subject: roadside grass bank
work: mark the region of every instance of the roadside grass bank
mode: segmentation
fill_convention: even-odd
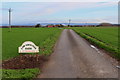
[[[2,48],[2,62],[13,62],[16,60],[12,58],[16,58],[18,59],[18,61],[18,63],[16,63],[12,64],[15,65],[19,64],[21,67],[25,67],[22,69],[9,69],[9,65],[7,68],[8,69],[3,69],[2,72],[2,77],[3,79],[8,78],[20,78],[18,79],[23,80],[24,77],[24,80],[29,80],[36,77],[39,72],[40,72],[40,68],[39,67],[31,68],[27,67],[29,66],[27,63],[31,63],[31,66],[33,66],[37,65],[37,63],[32,65],[31,59],[33,61],[37,60],[36,59],[34,56],[34,58],[30,57],[26,57],[29,59],[26,60],[22,57],[21,60],[19,60],[18,57],[21,55],[18,53],[18,47],[22,45],[23,42],[27,41],[31,41],[37,45],[38,47],[39,45],[40,52],[36,54],[32,53],[33,54],[29,54],[32,56],[37,55],[49,56],[53,51],[53,48],[62,30],[57,28],[12,28],[12,30],[10,33],[8,28],[3,28],[2,31],[2,45],[3,43]],[[22,55],[27,55],[25,54],[21,54]],[[22,62],[20,64],[19,61]],[[27,66],[26,68],[25,63]],[[40,59],[41,61],[41,58]],[[10,61],[11,60],[13,61]]]
[[[16,70],[6,69],[2,69],[2,80],[8,80],[6,79],[13,80],[11,79],[15,80],[13,79],[20,80],[33,80],[31,79],[36,78],[36,74],[37,76],[40,72],[41,71],[37,68],[33,68],[35,69],[26,69]]]
[[[90,43],[99,47],[100,48],[104,49],[109,52],[110,52],[110,55],[118,60],[120,60],[120,51],[118,47],[119,47],[118,44],[119,46],[118,39],[118,28],[116,27],[91,27],[93,28],[89,27],[85,27],[83,28],[72,28],[74,31],[82,37],[89,41]]]

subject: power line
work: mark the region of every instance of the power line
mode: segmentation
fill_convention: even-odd
[[[0,10],[10,10],[7,8],[0,8]]]

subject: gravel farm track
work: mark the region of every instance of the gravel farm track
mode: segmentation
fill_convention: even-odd
[[[114,59],[107,55],[105,51],[98,49],[97,51],[96,49],[91,47],[91,44],[86,41],[86,40],[82,38],[72,30],[70,29],[65,29],[61,34],[61,35],[55,46],[54,53],[50,56],[49,61],[46,62],[42,70],[42,73],[37,77],[40,78],[118,78],[118,69],[116,67],[118,62]]]

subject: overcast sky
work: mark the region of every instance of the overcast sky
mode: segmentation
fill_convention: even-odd
[[[103,22],[118,23],[118,3],[116,2],[3,2],[2,5],[2,13],[1,12],[0,14],[2,14],[2,21],[3,24],[7,24],[8,22],[8,11],[5,9],[10,8],[12,8],[12,24],[27,24],[32,23],[30,24],[43,23],[57,23],[55,22],[63,23],[68,22],[69,19],[71,19],[73,23],[99,23]]]

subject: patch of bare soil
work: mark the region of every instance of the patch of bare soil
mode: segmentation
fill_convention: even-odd
[[[21,55],[19,56],[9,60],[3,61],[2,66],[3,69],[20,69],[33,68],[41,68],[42,67],[44,62],[48,60],[49,59],[45,56],[36,54],[37,55],[26,54],[25,55]]]

